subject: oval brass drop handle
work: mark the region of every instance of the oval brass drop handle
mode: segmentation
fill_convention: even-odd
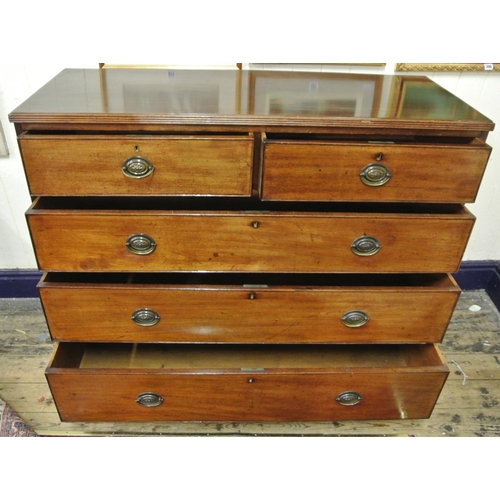
[[[342,316],[341,321],[346,327],[352,328],[356,328],[360,327],[364,325],[369,321],[369,317],[364,311],[358,310],[352,310],[347,312]]]
[[[377,238],[370,236],[363,236],[357,238],[353,241],[351,245],[351,249],[353,253],[359,256],[370,256],[375,254],[382,248]]]
[[[376,162],[378,163],[371,163],[367,165],[361,170],[360,175],[360,180],[366,185],[372,187],[376,187],[381,186],[387,183],[391,178],[391,173],[389,169],[386,165]]]
[[[155,393],[149,392],[144,392],[137,396],[135,401],[140,405],[146,407],[155,407],[161,405],[163,402],[163,398],[159,395]]]
[[[127,240],[125,244],[128,250],[134,254],[143,255],[149,254],[153,252],[156,247],[156,243],[153,238],[145,234],[141,233],[137,233],[130,236]]]
[[[341,405],[346,406],[353,406],[359,404],[362,400],[362,398],[360,394],[356,392],[352,391],[346,391],[341,393],[336,397],[336,401]]]
[[[123,162],[122,167],[122,171],[125,176],[132,178],[138,179],[147,177],[152,174],[154,170],[154,166],[148,159],[141,156],[133,156],[128,158]]]
[[[160,321],[160,316],[154,310],[146,308],[142,308],[134,311],[130,319],[135,322],[138,326],[148,327],[156,325]]]

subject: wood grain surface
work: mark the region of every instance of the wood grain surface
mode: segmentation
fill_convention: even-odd
[[[348,278],[344,279],[344,285],[336,285],[339,277],[318,277],[290,276],[281,284],[274,284],[272,277],[249,275],[249,284],[238,284],[243,278],[234,277],[232,285],[229,276],[224,276],[225,285],[218,274],[205,275],[203,284],[190,283],[196,279],[184,274],[185,284],[180,283],[177,275],[157,275],[158,283],[116,283],[113,276],[107,278],[93,273],[87,278],[80,274],[73,282],[57,281],[59,274],[49,276],[38,287],[53,340],[101,342],[106,331],[106,341],[129,342],[167,342],[302,343],[311,342],[328,343],[341,342],[356,343],[441,342],[460,291],[447,275],[432,276],[416,285],[410,279],[405,285],[387,275],[377,276],[376,285],[368,278],[357,278],[358,286],[347,284]],[[133,321],[131,316],[141,308],[156,313],[160,319],[154,325],[144,326]],[[342,317],[351,311],[362,311],[369,319],[361,326],[351,327],[342,322]],[[260,280],[253,284],[251,280]]]
[[[40,302],[36,299],[0,300],[0,397],[5,400],[40,434],[57,436],[110,435],[198,435],[271,436],[275,435],[308,436],[500,436],[500,370],[499,366],[500,344],[500,315],[485,292],[462,292],[441,348],[446,363],[450,370],[450,374],[430,419],[405,420],[329,421],[311,422],[305,421],[273,423],[231,422],[202,423],[198,422],[102,423],[69,423],[60,421],[44,375],[53,347],[49,337]],[[477,313],[468,309],[474,305],[481,307]]]
[[[330,212],[275,212],[267,213],[204,211],[131,210],[122,212],[106,210],[39,210],[36,204],[27,215],[39,268],[48,271],[212,271],[309,272],[453,272],[457,270],[474,223],[474,216],[461,209],[453,213],[382,213]],[[153,239],[157,246],[149,255],[137,255],[129,251],[125,245],[128,238],[137,234],[144,234]],[[354,241],[365,236],[375,237],[382,247],[379,252],[370,256],[356,256],[350,248]]]
[[[248,134],[240,136],[156,136],[138,135],[133,137],[112,135],[108,136],[95,134],[84,136],[23,135],[19,140],[30,191],[34,195],[195,195],[250,196],[252,181],[253,138]],[[146,158],[155,168],[147,178],[128,178],[122,171],[122,166],[127,159],[135,157]]]
[[[271,140],[265,142],[264,149],[262,199],[337,201],[362,200],[366,201],[469,202],[474,201],[490,154],[491,148],[477,140],[469,144],[431,144],[343,143],[339,141],[301,141]],[[363,168],[373,164],[385,166],[390,177],[385,184],[378,186],[368,186],[361,181],[360,176]]]

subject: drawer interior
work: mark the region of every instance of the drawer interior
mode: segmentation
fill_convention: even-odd
[[[469,211],[461,204],[448,203],[423,204],[409,203],[367,203],[345,202],[300,202],[276,201],[268,202],[255,199],[218,197],[214,198],[186,197],[178,198],[153,196],[140,198],[124,196],[114,197],[67,197],[52,196],[36,198],[27,213],[29,214],[44,211],[55,213],[59,211],[70,211],[74,210],[95,213],[102,211],[123,212],[151,211],[156,213],[176,211],[185,213],[214,212],[226,212],[250,214],[255,213],[273,213],[282,212],[304,214],[315,213],[364,214],[375,213],[379,214],[424,215],[446,215],[459,216],[470,215]]]
[[[83,370],[104,369],[147,369],[167,371],[172,370],[188,371],[197,370],[215,372],[223,370],[242,372],[254,372],[287,369],[297,369],[327,371],[331,370],[352,371],[370,369],[382,369],[443,367],[443,362],[438,351],[433,344],[410,345],[394,345],[322,346],[312,345],[304,346],[288,345],[284,346],[260,345],[236,346],[232,345],[218,346],[208,345],[126,344],[60,343],[48,371],[59,368],[74,368]]]
[[[292,142],[325,143],[335,143],[339,142],[347,144],[351,143],[366,144],[379,144],[420,145],[453,145],[484,146],[484,142],[475,137],[460,136],[456,137],[427,136],[423,135],[400,135],[388,136],[387,134],[361,135],[351,135],[311,133],[312,134],[296,133],[279,133],[267,132],[265,135],[266,142]]]
[[[98,273],[91,272],[85,273],[51,272],[45,274],[40,281],[38,287],[100,287],[107,286],[111,287],[120,286],[166,286],[171,285],[188,286],[233,286],[246,288],[271,287],[371,287],[382,287],[386,288],[401,287],[417,287],[448,290],[450,288],[458,288],[451,275],[445,274],[316,274],[295,273],[291,274],[231,273],[180,272],[176,273]]]
[[[19,136],[20,139],[40,139],[53,137],[68,138],[74,137],[83,138],[95,138],[106,137],[111,139],[119,137],[145,138],[149,137],[160,138],[168,138],[175,137],[184,138],[223,137],[251,137],[251,133],[247,132],[229,131],[208,131],[204,130],[196,131],[197,130],[183,131],[178,130],[172,131],[148,131],[146,134],[143,130],[131,131],[125,133],[121,130],[53,130],[49,129],[47,130],[31,130],[22,132]]]

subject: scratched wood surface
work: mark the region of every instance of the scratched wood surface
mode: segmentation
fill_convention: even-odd
[[[40,435],[58,436],[123,435],[179,435],[348,436],[500,436],[500,314],[484,291],[463,292],[452,318],[441,349],[451,373],[430,419],[418,420],[341,422],[239,423],[64,423],[60,421],[44,376],[44,371],[53,348],[38,299],[0,299],[0,396]],[[478,311],[470,310],[471,306],[481,307]]]

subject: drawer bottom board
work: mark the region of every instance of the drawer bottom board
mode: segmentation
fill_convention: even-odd
[[[86,344],[60,343],[45,373],[62,421],[310,421],[425,418],[429,417],[448,375],[448,369],[434,344],[382,346],[193,346],[122,344]]]

